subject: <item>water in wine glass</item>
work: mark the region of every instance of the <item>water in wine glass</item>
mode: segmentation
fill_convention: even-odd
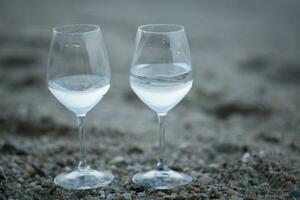
[[[103,77],[95,75],[70,75],[56,78],[49,80],[48,85],[49,89],[54,96],[64,105],[78,116],[82,115],[83,116],[99,102],[110,88],[110,85],[108,81],[103,80]]]
[[[133,71],[131,71],[130,79],[130,83],[132,88],[139,98],[148,106],[153,110],[158,113],[166,113],[182,100],[184,96],[188,93],[192,86],[193,82],[191,72],[191,68],[189,65],[182,63],[164,63],[160,64],[144,64],[136,66]]]

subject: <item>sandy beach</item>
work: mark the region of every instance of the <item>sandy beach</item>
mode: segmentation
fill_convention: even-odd
[[[63,1],[13,0],[1,0],[0,5],[0,141],[0,199],[191,199],[300,199],[300,56],[300,28],[299,24],[300,8],[300,1],[259,0],[243,2],[237,1],[147,1],[91,1],[67,0]],[[110,170],[116,177],[112,184],[105,188],[82,191],[65,190],[54,185],[53,179],[58,173],[76,168],[78,160],[78,137],[75,116],[55,99],[47,89],[46,74],[49,44],[53,28],[60,25],[81,23],[100,25],[105,39],[112,74],[110,90],[88,115],[85,122],[88,139],[88,161],[93,168]],[[137,26],[152,23],[164,23],[181,24],[185,27],[191,51],[194,82],[192,90],[188,94],[169,114],[166,135],[166,152],[170,168],[190,174],[193,178],[192,183],[186,187],[172,190],[157,191],[136,186],[130,179],[137,172],[151,169],[157,160],[158,128],[156,114],[144,105],[131,90],[129,83],[130,60],[132,56]]]

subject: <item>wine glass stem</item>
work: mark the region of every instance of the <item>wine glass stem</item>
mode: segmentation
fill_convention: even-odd
[[[78,167],[79,170],[85,170],[89,169],[89,165],[87,164],[86,157],[86,139],[84,129],[83,123],[84,121],[84,117],[86,116],[77,116],[77,120],[79,132],[80,150],[80,155]]]
[[[165,164],[165,160],[164,156],[165,152],[165,125],[167,113],[157,113],[159,125],[159,156],[157,165],[157,169],[160,170],[164,170],[166,168]]]

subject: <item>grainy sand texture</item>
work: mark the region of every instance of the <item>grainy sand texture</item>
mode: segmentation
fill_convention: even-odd
[[[75,199],[93,200],[104,199],[166,199],[170,200],[193,199],[231,199],[235,200],[278,199],[300,199],[300,29],[300,2],[295,0],[213,1],[208,0],[200,1],[155,1],[130,0],[126,1],[97,1],[67,0],[61,1],[21,0],[0,0],[0,199],[6,200]],[[99,104],[88,114],[85,123],[88,140],[88,161],[93,168],[110,170],[116,178],[108,187],[91,190],[72,191],[63,189],[54,185],[53,179],[59,172],[74,170],[78,161],[79,146],[75,117],[50,94],[46,82],[46,72],[48,48],[53,27],[60,25],[80,23],[97,24],[101,26],[109,56],[112,74],[111,89]],[[193,178],[193,182],[184,188],[157,191],[140,187],[133,184],[131,178],[135,173],[153,168],[157,159],[158,127],[155,114],[142,103],[130,89],[129,80],[130,58],[132,57],[137,26],[151,23],[169,23],[182,24],[186,30],[192,55],[194,84],[192,89],[182,102],[169,112],[166,134],[166,153],[170,168],[190,174]]]

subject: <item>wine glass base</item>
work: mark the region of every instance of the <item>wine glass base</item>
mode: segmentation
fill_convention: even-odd
[[[91,169],[87,169],[89,170],[76,170],[69,173],[62,173],[56,176],[54,180],[55,184],[67,189],[92,189],[100,187],[106,186],[110,183],[111,183],[114,178],[114,177],[110,172],[106,171],[98,171]]]
[[[179,173],[175,171],[168,169],[164,170],[153,170],[143,173],[139,173],[135,175],[132,179],[134,183],[140,186],[156,189],[171,189],[179,187],[187,184],[191,182],[192,178],[188,175],[183,173]]]

